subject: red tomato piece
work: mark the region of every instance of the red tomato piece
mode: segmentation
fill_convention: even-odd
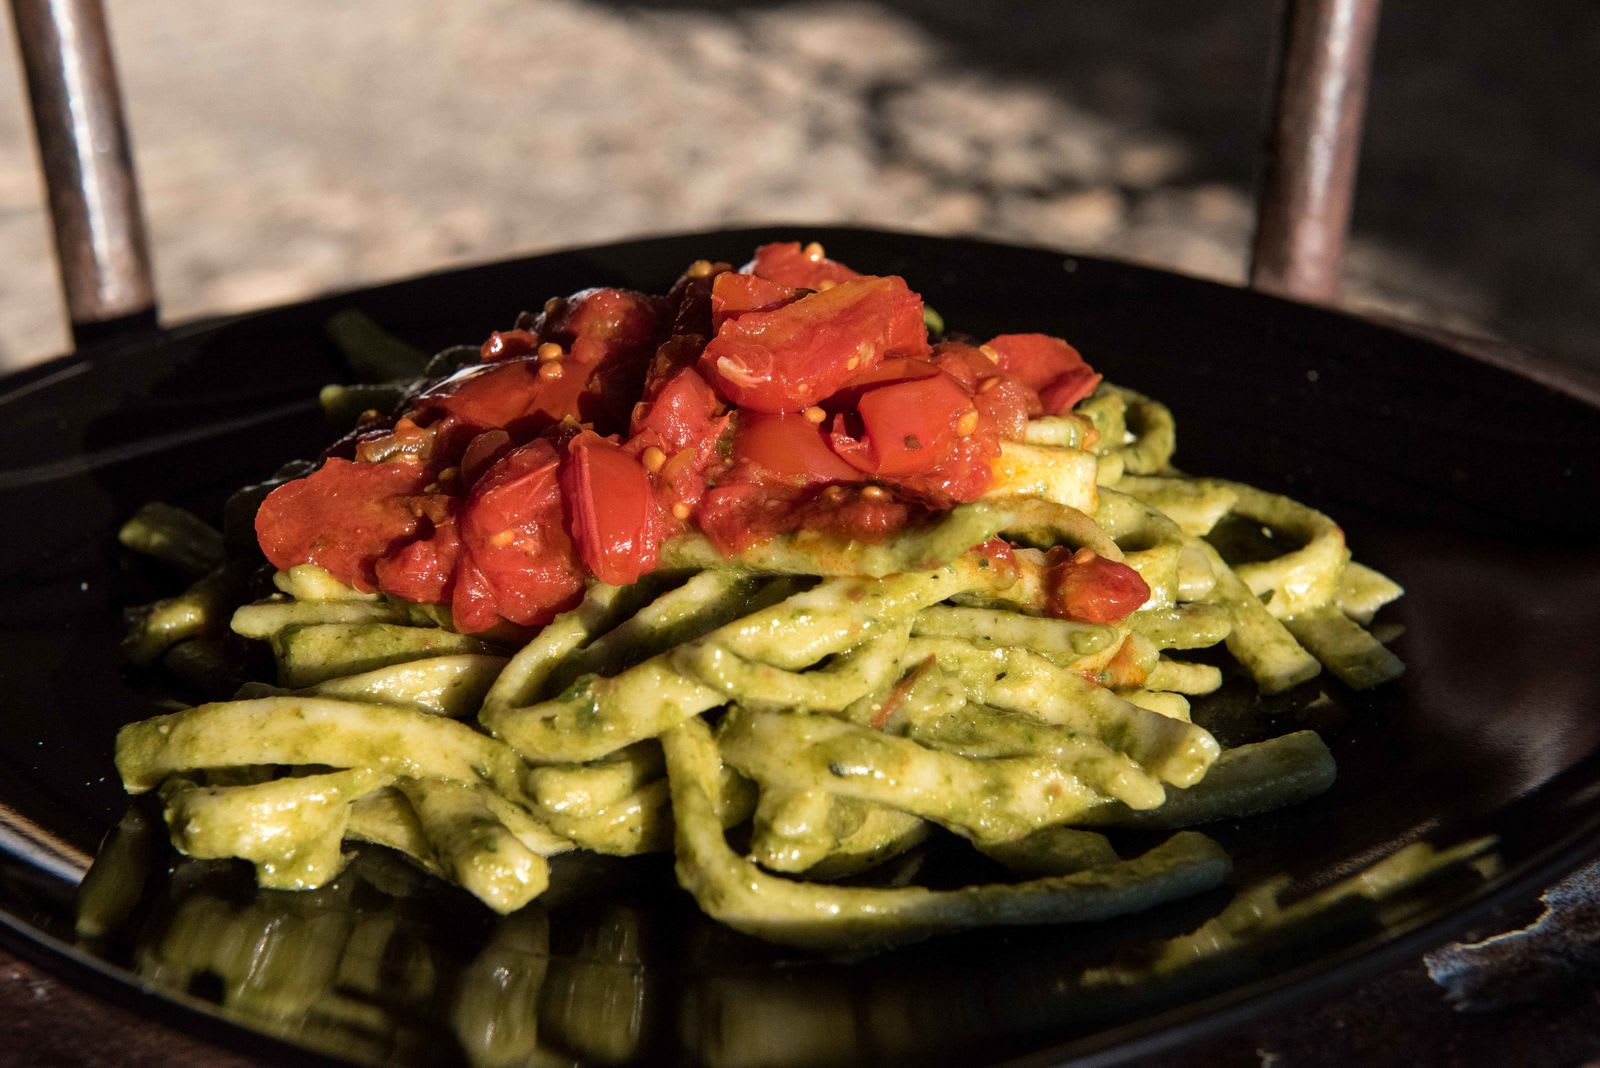
[[[462,453],[458,465],[458,475],[462,485],[471,488],[483,473],[512,447],[511,437],[505,430],[495,429],[478,434],[471,439]]]
[[[1013,334],[994,337],[986,345],[995,352],[1001,369],[1037,391],[1045,412],[1057,415],[1066,413],[1079,401],[1090,395],[1102,379],[1083,359],[1076,349],[1061,339],[1041,334]]]
[[[555,301],[536,323],[541,340],[561,345],[569,353],[561,362],[561,376],[546,382],[551,393],[570,393],[572,411],[579,420],[593,424],[603,433],[625,432],[629,415],[641,392],[663,319],[663,302],[658,298],[627,290],[603,288],[585,290]]]
[[[660,299],[634,291],[612,288],[594,288],[579,291],[565,298],[558,298],[536,321],[536,331],[542,340],[555,342],[568,349],[580,338],[601,344],[608,353],[627,350],[653,350],[662,310]]]
[[[490,362],[524,355],[535,350],[539,343],[538,337],[529,331],[521,328],[507,331],[494,331],[480,348],[480,359],[485,362]]]
[[[564,373],[558,378],[541,377],[537,360],[515,358],[463,369],[435,384],[418,397],[412,414],[420,419],[423,415],[449,416],[465,436],[493,429],[504,429],[516,436],[530,436],[566,418],[579,416],[579,401],[588,381],[583,373]]]
[[[705,337],[697,334],[686,334],[669,338],[658,347],[648,367],[640,400],[647,401],[653,398],[667,381],[683,368],[696,366],[705,346]]]
[[[905,528],[920,511],[910,504],[892,497],[872,498],[854,495],[837,504],[829,503],[824,497],[812,497],[794,513],[793,529],[813,530],[830,534],[842,541],[882,542]]]
[[[561,494],[579,556],[593,576],[612,585],[630,584],[655,567],[659,554],[661,528],[650,480],[643,466],[622,447],[591,432],[584,432],[567,444],[567,456],[560,473]]]
[[[653,394],[635,406],[630,429],[633,436],[654,433],[658,439],[651,441],[669,453],[675,453],[704,439],[722,406],[717,396],[697,371],[690,367],[683,367],[666,379]]]
[[[1029,386],[1001,370],[997,364],[975,347],[957,342],[944,342],[934,348],[933,363],[957,379],[973,396],[974,404],[983,415],[994,423],[1001,438],[1019,441],[1024,435],[1028,418],[1044,414],[1044,410],[1037,393]]]
[[[699,504],[707,488],[708,472],[727,467],[723,459],[731,451],[732,415],[721,415],[711,420],[703,436],[691,446],[670,455],[655,476],[657,496],[664,508],[674,508],[680,504],[691,510]],[[648,434],[630,440],[628,447],[641,453],[651,443]]]
[[[669,322],[671,336],[698,335],[703,339],[712,335],[710,293],[716,277],[731,270],[731,265],[722,262],[712,263],[702,261],[690,267],[675,283],[665,299],[664,321]]]
[[[1144,604],[1151,594],[1149,588],[1137,571],[1125,564],[1107,559],[1088,549],[1080,549],[1075,552],[1058,546],[1048,552],[1045,582],[1048,614],[1054,617],[1099,624],[1113,623],[1123,619]]]
[[[418,462],[361,463],[331,457],[312,475],[282,485],[266,497],[256,515],[255,528],[262,552],[276,568],[285,569],[303,563],[316,563],[342,582],[369,594],[379,588],[375,568],[378,560],[416,537],[423,526],[415,501],[433,480],[433,469]]]
[[[840,283],[859,277],[859,273],[841,263],[828,259],[818,246],[803,246],[798,242],[766,244],[758,248],[752,261],[741,268],[741,273],[750,274],[787,286],[817,290],[823,288],[824,283]]]
[[[436,523],[432,534],[403,546],[377,562],[375,570],[379,589],[384,593],[417,603],[440,604],[450,601],[460,550],[455,517],[451,515]]]
[[[728,556],[787,533],[799,530],[817,531],[840,543],[855,541],[877,542],[888,539],[924,513],[919,507],[886,495],[871,497],[835,485],[819,492],[816,488],[801,488],[785,483],[737,482],[722,484],[707,492],[696,515],[697,526],[718,550]]]
[[[707,345],[699,363],[703,374],[726,397],[742,407],[770,413],[798,411],[833,393],[855,375],[870,370],[889,355],[923,356],[929,353],[920,300],[899,277],[861,277],[804,297],[772,311],[749,312],[725,324]]]
[[[882,383],[869,382],[864,390],[854,383],[846,387],[845,394],[860,391],[852,413],[835,415],[830,438],[833,450],[850,465],[869,475],[893,478],[926,473],[942,465],[949,457],[964,416],[972,422],[965,429],[968,436],[975,431],[978,418],[969,395],[954,378],[925,361],[895,361],[900,379]]]
[[[774,415],[744,412],[739,418],[733,441],[733,459],[751,465],[764,473],[801,486],[817,482],[853,482],[861,480],[861,474],[832,451],[820,426],[798,415]]]
[[[726,322],[750,311],[770,311],[791,303],[801,295],[801,290],[754,275],[729,272],[717,276],[712,284],[710,298],[711,323],[714,332]]]
[[[729,556],[769,540],[783,531],[788,512],[801,491],[785,484],[766,485],[751,480],[720,484],[705,492],[695,513],[695,524],[721,554]]]
[[[501,618],[523,626],[543,624],[576,602],[583,590],[584,576],[566,532],[558,476],[560,459],[552,444],[538,439],[504,454],[484,473],[473,488],[457,525],[463,550],[453,597],[454,621],[461,630],[473,632],[489,629]]]
[[[451,599],[452,620],[456,628],[465,633],[477,633],[492,629],[502,621],[498,600],[483,571],[476,566],[470,556],[464,553],[460,556],[454,578]]]

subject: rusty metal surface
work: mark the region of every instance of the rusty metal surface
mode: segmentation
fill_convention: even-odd
[[[1251,262],[1250,285],[1262,290],[1307,301],[1329,302],[1336,296],[1351,213],[1372,53],[1379,15],[1379,0],[1290,0],[1285,9],[1283,34]]]
[[[12,8],[46,183],[59,270],[74,328],[147,314],[153,310],[155,299],[143,217],[104,15],[99,0],[12,0]]]

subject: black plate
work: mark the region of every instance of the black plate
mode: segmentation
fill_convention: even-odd
[[[519,959],[546,974],[537,1010],[547,1040],[570,1052],[716,1061],[990,1061],[1013,1057],[1109,1063],[1349,982],[1448,937],[1492,904],[1526,892],[1588,856],[1600,825],[1600,683],[1593,636],[1600,632],[1600,407],[1549,367],[1513,372],[1347,317],[1157,271],[982,242],[848,230],[783,228],[657,238],[458,271],[113,346],[13,376],[1,396],[0,689],[7,696],[0,762],[0,931],[15,950],[109,986],[188,1027],[215,1015],[216,978],[163,988],[131,971],[134,947],[72,945],[72,887],[84,860],[127,807],[110,765],[114,730],[148,710],[115,662],[121,608],[151,595],[148,576],[115,550],[115,526],[141,502],[162,498],[213,511],[228,490],[324,443],[314,391],[344,374],[320,327],[331,313],[353,306],[425,349],[478,339],[553,293],[601,283],[660,290],[693,258],[739,259],[772,236],[818,238],[839,258],[872,272],[904,274],[952,326],[977,335],[1035,329],[1068,337],[1112,380],[1164,399],[1178,417],[1180,465],[1289,493],[1339,518],[1358,557],[1398,578],[1410,592],[1386,618],[1404,625],[1405,680],[1368,698],[1286,702],[1281,717],[1319,717],[1342,767],[1332,793],[1297,810],[1215,830],[1236,854],[1240,888],[1285,873],[1292,897],[1325,887],[1414,841],[1445,846],[1492,835],[1473,864],[1456,863],[1387,899],[1331,909],[1198,966],[1151,979],[1152,945],[1194,927],[1228,902],[1224,892],[1126,924],[966,936],[856,963],[795,960],[704,929],[647,862],[625,876],[605,907],[578,901],[552,911],[547,949]],[[222,1016],[345,1056],[449,1061],[468,982],[457,974],[497,933],[480,912],[449,897],[390,896],[392,877],[363,881],[328,910],[391,924],[383,960],[427,958],[429,987],[367,998],[344,1030],[238,999]],[[186,894],[210,894],[238,914],[249,894],[215,866],[178,876]],[[601,1037],[575,1021],[603,1002],[628,1006]],[[619,964],[595,956],[620,924],[638,938]],[[230,1040],[266,1052],[286,1049],[241,1028],[224,1028]],[[282,895],[261,895],[250,908],[302,913]]]

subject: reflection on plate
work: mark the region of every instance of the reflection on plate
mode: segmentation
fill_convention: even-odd
[[[642,879],[628,863],[578,854],[559,859],[550,892],[512,916],[496,917],[383,850],[364,852],[337,881],[313,892],[258,890],[247,864],[172,858],[157,817],[135,808],[110,837],[80,896],[79,932],[93,950],[161,988],[210,1000],[256,1028],[328,1052],[368,1063],[468,1063],[479,1068],[571,1062],[838,1065],[968,1060],[1017,1053],[1071,1030],[1085,1033],[1240,979],[1313,946],[1354,942],[1395,928],[1443,891],[1477,887],[1500,867],[1491,838],[1472,840],[1443,851],[1419,842],[1313,893],[1293,899],[1287,877],[1265,878],[1215,901],[1107,930],[1047,929],[1021,939],[968,937],[896,955],[866,974],[851,961],[795,960],[716,925],[690,908],[666,911],[648,901],[674,893],[663,863]],[[597,881],[611,886],[599,900],[589,891]]]
[[[864,961],[839,962],[776,952],[703,924],[662,867],[622,874],[604,899],[566,898],[502,922],[370,855],[335,886],[308,896],[256,891],[235,869],[126,848],[95,938],[74,949],[74,874],[126,808],[110,764],[115,728],[151,711],[114,662],[122,607],[150,598],[153,584],[115,549],[115,526],[144,500],[165,499],[211,513],[228,490],[320,445],[323,432],[310,396],[341,374],[320,325],[350,306],[425,349],[439,349],[547,293],[593,281],[658,288],[689,258],[741,255],[770,229],[643,241],[478,268],[176,333],[11,378],[0,395],[0,505],[22,520],[0,529],[0,679],[9,700],[0,748],[0,933],[19,950],[138,995],[141,970],[172,995],[140,1003],[187,1025],[208,998],[249,1027],[356,1058],[513,1064],[654,1057],[670,1050],[715,1063],[914,1060],[933,1048],[943,1061],[1138,1053],[1355,978],[1442,939],[1496,900],[1528,891],[1584,858],[1600,829],[1600,681],[1592,669],[1593,634],[1600,631],[1600,410],[1546,386],[1355,320],[1173,275],[978,242],[805,228],[843,259],[917,277],[931,305],[976,331],[1018,325],[1069,337],[1110,377],[1172,403],[1185,465],[1286,492],[1339,516],[1359,553],[1408,587],[1392,616],[1409,674],[1394,690],[1360,699],[1308,690],[1281,704],[1207,711],[1242,741],[1259,715],[1319,728],[1337,756],[1341,777],[1329,795],[1291,811],[1208,828],[1237,858],[1233,888],[1123,923],[954,937]],[[144,854],[148,880],[125,870]]]

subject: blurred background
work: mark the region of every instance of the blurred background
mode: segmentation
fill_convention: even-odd
[[[151,233],[164,313],[169,320],[256,307],[443,267],[640,234],[777,220],[853,223],[987,236],[1123,258],[1241,282],[1277,6],[1272,0],[984,0],[738,2],[734,0],[477,0],[473,3],[297,0],[143,0],[108,6]],[[1600,5],[1584,0],[1521,5],[1492,0],[1392,0],[1383,12],[1346,283],[1346,304],[1506,338],[1600,371]],[[62,351],[67,342],[15,46],[0,52],[0,367],[15,368]]]

